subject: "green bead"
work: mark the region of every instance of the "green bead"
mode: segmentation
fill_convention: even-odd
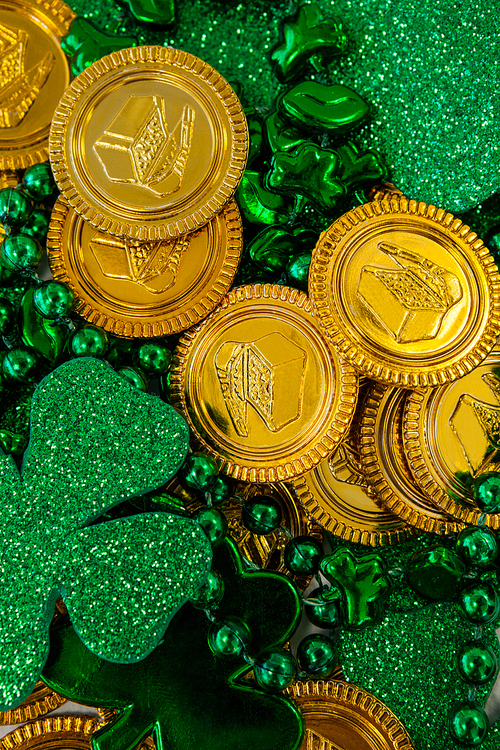
[[[479,685],[483,685],[493,680],[496,674],[498,668],[496,655],[490,645],[480,641],[469,641],[462,646],[457,655],[456,662],[457,671],[461,679],[468,684]]]
[[[309,621],[317,627],[328,629],[333,629],[341,624],[341,613],[342,601],[339,589],[323,587],[314,589],[307,597],[307,599],[316,599],[321,602],[317,604],[310,604],[306,603],[304,607],[305,613]]]
[[[309,635],[302,639],[297,649],[297,660],[300,669],[308,674],[321,679],[328,678],[332,673],[339,660],[339,651],[332,639],[323,634],[315,633]]]
[[[465,565],[455,553],[446,547],[442,546],[435,546],[417,552],[408,560],[406,575],[407,582],[411,589],[421,596],[432,601],[440,601],[455,597],[459,590],[465,570]]]
[[[21,234],[6,236],[0,247],[0,252],[2,260],[5,266],[11,270],[22,272],[28,272],[37,268],[41,261],[43,256],[42,248],[39,242],[32,237]]]
[[[38,374],[38,364],[36,355],[34,350],[24,347],[18,347],[9,350],[4,356],[2,362],[2,373],[8,381],[14,384],[24,384],[34,382]]]
[[[243,506],[241,518],[244,526],[253,533],[260,535],[267,535],[273,533],[281,525],[282,519],[282,510],[278,501],[273,497],[266,495],[255,495],[247,500]]]
[[[130,10],[137,20],[142,22],[165,26],[173,23],[175,19],[175,0],[127,0]]]
[[[226,535],[228,526],[227,520],[224,514],[213,507],[207,507],[199,510],[194,516],[195,520],[199,523],[212,545],[215,545],[222,541]]]
[[[473,487],[473,493],[475,501],[482,511],[489,513],[497,513],[500,509],[500,473],[490,472],[479,476],[474,482]]]
[[[166,373],[169,368],[171,359],[171,353],[169,347],[163,342],[159,340],[155,341],[149,341],[142,344],[133,352],[133,361],[136,367],[144,371],[150,377],[157,377]]]
[[[204,492],[210,489],[213,485],[218,475],[218,468],[214,459],[207,454],[196,452],[187,455],[183,464],[178,473],[178,478],[182,485],[187,489],[194,489],[198,491]]]
[[[95,326],[87,325],[75,332],[71,337],[69,346],[72,356],[76,358],[81,357],[92,357],[101,358],[106,355],[108,348],[108,338],[105,331]]]
[[[296,675],[296,663],[292,654],[284,649],[274,648],[261,652],[256,658],[253,667],[255,678],[260,687],[269,692],[277,693],[282,691],[292,683]]]
[[[353,90],[341,84],[325,85],[315,81],[304,81],[284,93],[278,100],[278,110],[282,116],[296,127],[307,131],[328,132],[332,135],[340,135],[360,124],[368,116],[369,108],[366,102]]]
[[[490,726],[488,718],[484,710],[476,706],[473,702],[468,701],[464,701],[454,705],[450,710],[448,716],[448,729],[451,736],[455,742],[465,747],[477,747],[482,744],[486,736]]]
[[[72,73],[77,75],[90,65],[104,56],[128,47],[133,47],[137,45],[136,38],[120,36],[112,33],[108,34],[98,28],[95,24],[83,17],[76,17],[71,24],[68,35],[62,38],[61,46],[66,55],[72,58]]]
[[[500,612],[500,600],[496,591],[489,583],[475,583],[468,586],[461,592],[458,601],[459,610],[463,617],[468,621],[477,624],[487,624],[494,621],[498,616]]]
[[[457,551],[465,562],[470,566],[485,567],[491,564],[497,556],[498,552],[498,542],[495,534],[489,527],[469,527],[460,532],[457,541]]]
[[[38,311],[43,317],[51,320],[55,320],[67,316],[71,310],[74,302],[74,296],[71,290],[65,284],[55,281],[45,281],[38,285],[35,289],[33,296],[34,303]]]
[[[56,189],[56,185],[49,162],[46,162],[33,165],[27,168],[24,175],[22,186],[25,192],[33,199],[42,203],[53,195]]]
[[[233,491],[231,482],[225,477],[217,476],[210,488],[210,495],[213,504],[220,505],[229,499],[232,495]]]
[[[274,112],[265,119],[265,128],[266,144],[271,155],[278,151],[286,151],[296,148],[306,141],[307,138],[304,133],[291,126],[288,122],[284,121],[278,112]]]
[[[304,291],[308,291],[308,279],[309,271],[312,255],[311,253],[300,253],[300,254],[292,256],[287,264],[286,269],[287,283],[293,287]]]
[[[189,601],[194,608],[206,610],[214,608],[221,602],[224,592],[224,580],[213,568],[209,573],[206,581]]]
[[[50,212],[38,208],[33,210],[33,211],[25,224],[23,224],[20,230],[22,234],[28,235],[42,243],[46,240],[50,222]]]
[[[117,374],[121,376],[125,381],[139,390],[143,392],[148,392],[148,382],[146,378],[143,373],[133,368],[134,367],[125,366],[119,368],[116,370]]]
[[[7,188],[0,191],[0,223],[12,228],[19,227],[27,221],[32,209],[32,204],[30,199],[23,191],[10,188]]]
[[[284,561],[287,569],[293,573],[303,575],[314,575],[318,570],[323,553],[321,544],[316,540],[307,536],[298,536],[290,540],[287,544],[284,551]]]
[[[253,262],[265,271],[271,273],[281,273],[286,267],[295,248],[294,237],[293,233],[278,225],[266,227],[266,228],[255,237],[248,247],[247,250]]]
[[[250,631],[248,627],[240,618],[234,617],[228,617],[221,621],[212,623],[208,635],[208,641],[210,648],[215,655],[222,658],[230,659],[238,657],[245,651],[249,644],[251,639]]]
[[[236,195],[238,205],[244,218],[248,223],[270,225],[287,223],[289,216],[288,203],[284,198],[276,193],[265,188],[263,182],[263,177],[260,173],[247,170],[244,174]]]
[[[6,298],[0,297],[0,336],[6,336],[12,331],[15,320],[15,314],[14,307],[10,301]]]

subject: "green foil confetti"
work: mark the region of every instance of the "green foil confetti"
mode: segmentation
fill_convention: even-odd
[[[56,597],[62,595],[74,626],[86,646],[102,658],[119,662],[135,662],[150,653],[160,640],[171,617],[204,582],[211,566],[211,546],[195,521],[168,513],[148,513],[89,526],[117,503],[160,487],[177,471],[187,452],[188,428],[181,416],[157,397],[147,395],[129,385],[106,364],[85,357],[65,363],[42,381],[35,391],[32,404],[30,441],[20,474],[12,458],[0,452],[0,535],[3,554],[0,572],[0,711],[16,706],[30,693],[45,663],[48,649],[48,630]]]

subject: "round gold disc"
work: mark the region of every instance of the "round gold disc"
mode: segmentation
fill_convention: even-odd
[[[231,87],[217,71],[197,57],[177,49],[151,46],[125,49],[104,57],[82,72],[64,94],[54,116],[50,137],[50,157],[57,184],[72,207],[95,227],[107,233],[142,241],[173,238],[203,226],[221,210],[235,191],[245,168],[248,148],[248,128],[239,102]]]
[[[59,199],[53,211],[47,241],[49,263],[54,278],[69,285],[77,300],[75,309],[81,316],[118,336],[148,338],[176,333],[189,327],[207,315],[219,302],[230,287],[237,269],[242,247],[241,219],[236,203],[232,201],[200,230],[177,238],[140,243],[107,235],[97,230],[69,207],[65,199]]]
[[[327,682],[320,681],[296,682],[285,692],[296,700],[305,722],[305,736],[300,750],[415,750],[413,743],[405,727],[393,712],[373,695],[351,683],[331,680]]]
[[[11,170],[22,169],[32,164],[46,161],[49,155],[48,144],[51,121],[58,102],[71,80],[69,63],[60,45],[61,38],[68,33],[70,24],[76,15],[69,6],[59,0],[48,2],[38,2],[34,0],[0,0],[0,170]]]
[[[412,388],[435,386],[458,379],[479,364],[493,347],[500,329],[499,274],[492,257],[474,232],[445,210],[408,200],[405,196],[391,195],[389,199],[366,204],[345,214],[322,235],[313,253],[309,283],[309,290],[315,309],[338,351],[354,365],[373,379],[389,384]]]
[[[446,513],[467,525],[477,524],[482,513],[472,500],[472,484],[475,478],[486,472],[500,472],[500,454],[497,447],[500,422],[500,349],[490,353],[481,365],[456,382],[426,392],[416,391],[407,396],[404,412],[403,427],[404,447],[410,468],[416,481],[426,496]],[[500,514],[484,514],[484,523],[496,529],[500,528]]]
[[[313,468],[333,451],[349,427],[356,404],[358,388],[356,372],[352,366],[342,361],[328,343],[311,311],[310,301],[302,292],[278,285],[242,286],[231,291],[214,312],[194,329],[185,334],[179,343],[170,376],[171,402],[181,409],[202,448],[215,457],[222,472],[242,481],[271,483],[293,478]]]
[[[92,735],[100,726],[99,720],[85,715],[58,715],[26,724],[12,731],[0,740],[0,750],[90,750],[90,742]]]
[[[21,723],[35,719],[54,710],[66,702],[66,698],[56,693],[39,680],[36,684],[32,694],[16,708],[0,712],[0,725],[7,726]]]
[[[443,535],[457,532],[462,526],[443,513],[422,491],[414,481],[406,461],[402,444],[402,413],[407,392],[397,388],[386,388],[374,383],[368,394],[361,419],[361,428],[360,449],[362,466],[368,481],[372,484],[381,502],[393,513],[409,524],[425,531]]]

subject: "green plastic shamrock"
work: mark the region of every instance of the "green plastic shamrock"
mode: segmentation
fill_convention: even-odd
[[[354,91],[346,86],[338,84],[330,85],[324,85],[315,81],[304,81],[283,94],[278,100],[277,106],[280,114],[294,126],[307,131],[311,130],[322,132],[328,131],[332,135],[341,134],[357,126],[368,114],[369,108],[366,102]]]
[[[341,590],[345,611],[345,623],[347,628],[351,630],[362,629],[379,621],[383,615],[382,604],[390,593],[391,585],[384,560],[378,554],[369,554],[356,558],[347,548],[341,548],[328,557],[324,558],[320,565],[321,571],[330,583]]]
[[[250,223],[275,224],[285,224],[288,220],[290,212],[287,205],[287,201],[282,196],[268,190],[263,186],[261,174],[255,171],[246,170],[242,179],[236,195],[239,207],[245,219]]]
[[[371,150],[361,151],[352,141],[348,141],[340,146],[336,147],[336,152],[341,160],[341,178],[347,192],[373,183],[386,180],[389,174],[387,167],[378,152]]]
[[[77,75],[97,60],[104,56],[128,47],[132,47],[137,45],[135,38],[119,36],[113,33],[109,34],[103,31],[90,21],[82,17],[76,17],[72,23],[69,32],[61,41],[61,46],[66,55],[72,58],[72,73]]]
[[[341,52],[345,51],[347,44],[347,38],[343,30],[341,22],[333,19],[323,21],[321,9],[315,4],[308,4],[300,7],[295,15],[284,20],[282,30],[283,40],[271,50],[271,61],[274,65],[274,71],[279,80],[283,82],[288,82],[301,72],[308,59],[316,70],[322,70],[325,64]]]
[[[267,188],[282,194],[294,197],[298,195],[308,198],[322,212],[330,212],[345,194],[345,189],[340,177],[340,160],[338,154],[334,151],[323,148],[313,143],[306,142],[293,151],[279,151],[275,153],[265,183]]]
[[[23,343],[33,348],[49,363],[53,366],[61,359],[69,334],[69,330],[67,326],[55,323],[41,316],[34,305],[33,299],[34,287],[29,286],[21,302],[19,313],[19,326]]]
[[[160,25],[171,25],[175,20],[175,0],[127,0],[129,6],[131,11],[137,20],[148,23]]]
[[[273,112],[265,119],[265,129],[266,141],[269,151],[273,154],[278,151],[287,151],[299,147],[304,141],[308,140],[304,133],[293,127],[291,127],[289,123],[284,121],[278,112]]]
[[[294,750],[300,747],[303,732],[302,719],[296,707],[283,697],[266,694],[243,675],[250,669],[242,657],[223,659],[213,655],[206,640],[211,623],[204,612],[188,603],[176,614],[158,648],[140,664],[120,665],[105,662],[85,648],[70,623],[62,620],[52,626],[50,653],[43,675],[44,681],[67,698],[90,705],[111,707],[119,711],[113,722],[100,729],[92,738],[93,750],[132,750],[152,731],[158,750]],[[248,626],[251,636],[249,651],[252,656],[266,649],[281,645],[293,633],[298,621],[300,610],[299,598],[293,583],[282,575],[262,571],[245,573],[241,557],[234,542],[227,538],[214,551],[213,567],[224,581],[224,594],[214,615],[218,621],[230,616],[240,618]]]
[[[165,483],[175,473],[187,452],[188,428],[178,413],[155,396],[146,395],[129,385],[106,364],[85,357],[62,364],[38,385],[32,399],[30,439],[20,474],[12,458],[0,452],[0,543],[3,554],[0,571],[0,711],[18,705],[31,691],[42,670],[48,652],[48,630],[56,598],[62,594],[76,630],[85,644],[102,658],[120,662],[137,661],[151,652],[160,640],[170,619],[184,602],[204,583],[211,564],[211,548],[196,521],[167,513],[153,513],[94,524],[106,511],[129,497],[144,494]]]

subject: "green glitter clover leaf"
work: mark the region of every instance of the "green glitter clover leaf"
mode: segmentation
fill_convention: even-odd
[[[345,624],[348,629],[356,630],[362,629],[379,621],[383,615],[382,605],[390,593],[391,585],[384,560],[378,554],[370,554],[357,558],[346,548],[341,548],[328,557],[324,558],[320,565],[321,571],[328,581],[341,590],[345,611],[346,620]]]
[[[0,603],[0,711],[16,706],[30,693],[44,665],[48,649],[48,628],[57,596],[62,595],[76,629],[86,645],[102,658],[120,662],[137,661],[151,652],[159,642],[171,617],[205,580],[211,565],[211,547],[195,521],[167,513],[151,513],[88,526],[113,506],[132,496],[142,495],[165,483],[177,470],[187,452],[188,430],[183,418],[156,397],[145,395],[122,380],[109,366],[97,360],[83,358],[64,363],[38,385],[32,400],[30,440],[20,475],[12,458],[0,452],[0,536],[2,549]]]
[[[140,664],[119,665],[105,662],[85,648],[68,619],[52,624],[50,654],[43,673],[44,681],[66,697],[90,705],[112,707],[120,711],[114,721],[97,732],[92,739],[93,750],[131,750],[153,730],[157,750],[277,750],[295,750],[300,747],[303,731],[302,719],[297,709],[285,698],[264,693],[242,675],[250,668],[242,658],[227,660],[217,658],[210,649],[207,640],[210,622],[203,611],[194,608],[188,603],[176,614],[158,648]],[[251,634],[249,650],[252,655],[265,649],[280,645],[293,633],[298,621],[300,610],[299,598],[293,583],[281,575],[262,571],[249,573],[244,571],[241,557],[234,542],[227,538],[214,551],[213,567],[224,579],[224,593],[216,614],[218,620],[232,615],[241,618],[249,627]]]

